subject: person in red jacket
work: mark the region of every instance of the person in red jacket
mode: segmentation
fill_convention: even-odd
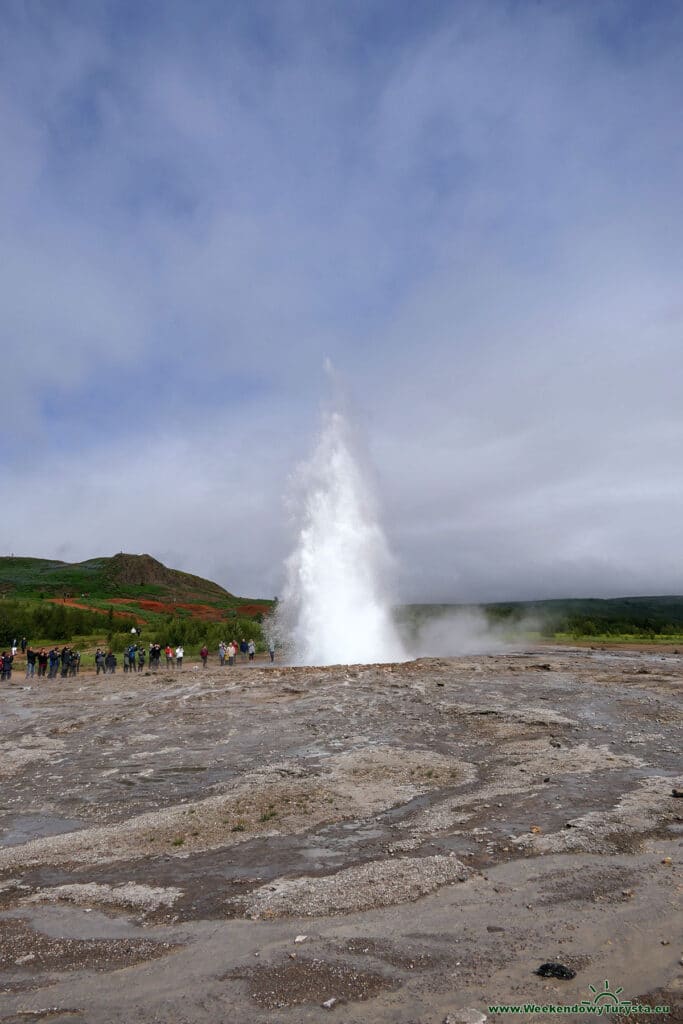
[[[200,651],[200,656],[202,660],[203,667],[206,668],[207,664],[208,655],[209,653],[208,649],[205,644]]]

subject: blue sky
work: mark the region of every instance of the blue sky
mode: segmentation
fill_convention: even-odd
[[[683,9],[676,3],[614,2],[255,2],[4,2],[0,14],[0,298],[6,428],[0,445],[11,495],[0,529],[0,549],[74,560],[117,550],[148,551],[178,567],[212,576],[239,593],[278,593],[292,532],[283,503],[295,465],[313,446],[326,390],[324,360],[330,356],[346,383],[376,474],[389,542],[396,556],[398,597],[415,600],[485,600],[582,594],[680,592],[683,488],[680,482],[682,361]]]

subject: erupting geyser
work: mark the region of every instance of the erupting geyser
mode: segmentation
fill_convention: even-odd
[[[297,549],[287,561],[287,580],[279,614],[281,630],[293,646],[293,660],[298,664],[321,665],[399,661],[407,657],[394,625],[389,604],[383,590],[383,581],[389,562],[387,546],[379,523],[370,489],[353,454],[349,428],[344,417],[337,411],[326,417],[320,441],[309,463],[302,468],[303,500]]]

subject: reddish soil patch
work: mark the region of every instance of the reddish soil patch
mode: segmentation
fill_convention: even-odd
[[[136,607],[144,611],[156,614],[175,615],[180,609],[189,612],[192,618],[206,621],[221,622],[230,616],[230,609],[218,608],[204,603],[180,602],[171,602],[148,598],[132,598],[119,597],[110,599],[110,604],[123,604]],[[258,614],[265,614],[268,610],[267,606],[256,603],[245,603],[235,607],[235,612],[238,616],[252,617]]]
[[[253,616],[257,614],[264,614],[268,611],[267,606],[259,604],[251,604],[247,603],[238,606],[236,609],[238,615],[249,616]]]
[[[52,603],[82,610],[98,614],[107,615],[109,610],[88,605],[70,598],[48,598],[47,600]],[[137,622],[136,617],[133,613],[118,613],[114,612],[114,617],[121,619],[131,619]]]
[[[219,618],[223,618],[226,611],[204,604],[179,603],[175,606],[180,608],[185,609],[200,617],[207,616],[216,616]]]
[[[191,617],[209,621],[222,621],[226,616],[226,610],[216,608],[206,604],[182,602],[167,602],[151,599],[117,598],[112,599],[112,603],[118,603],[136,606],[142,610],[157,614],[174,615],[180,610],[190,611]]]
[[[147,611],[163,614],[173,614],[176,606],[172,604],[150,599],[146,599],[135,602],[139,607]]]

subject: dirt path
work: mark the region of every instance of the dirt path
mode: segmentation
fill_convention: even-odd
[[[582,1003],[608,982],[626,998],[679,1005],[683,987],[680,862],[683,810],[680,752],[682,659],[670,653],[544,649],[507,655],[417,661],[403,665],[313,669],[244,665],[231,670],[187,665],[181,671],[14,683],[0,692],[0,1020],[116,1022],[303,1022],[324,1020],[434,1024],[487,1014],[492,1003]],[[557,961],[577,972],[569,981],[533,974],[544,961]],[[680,1021],[680,1009],[662,1020]]]

